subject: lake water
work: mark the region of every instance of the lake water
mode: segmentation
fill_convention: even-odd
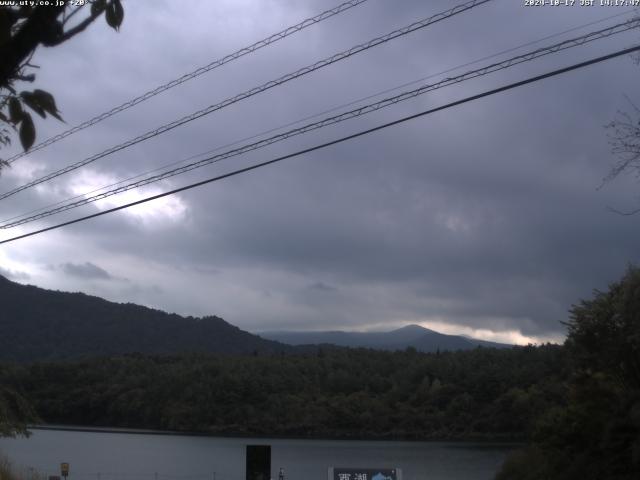
[[[27,439],[0,439],[0,451],[6,454],[14,464],[27,468],[32,467],[47,475],[59,475],[59,464],[67,461],[70,465],[70,480],[245,480],[245,445],[272,445],[272,474],[275,479],[281,466],[284,470],[286,480],[327,480],[328,467],[381,468],[402,468],[402,480],[491,480],[513,445],[477,443],[364,441],[225,438],[213,437],[48,430],[33,430],[33,435]]]

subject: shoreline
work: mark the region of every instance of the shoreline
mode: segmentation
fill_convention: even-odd
[[[61,431],[95,433],[129,434],[142,435],[185,436],[206,437],[232,439],[256,439],[327,441],[360,441],[383,442],[430,443],[443,443],[462,444],[466,443],[485,444],[495,446],[520,446],[526,444],[526,440],[511,438],[489,438],[485,437],[453,438],[432,438],[414,439],[387,437],[380,436],[376,437],[369,437],[321,436],[270,435],[250,434],[241,434],[198,432],[142,429],[119,427],[109,427],[66,425],[29,425],[27,430]]]

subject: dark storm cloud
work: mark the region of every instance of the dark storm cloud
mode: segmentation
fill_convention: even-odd
[[[628,59],[617,60],[462,106],[360,139],[178,195],[169,203],[157,202],[135,212],[123,212],[69,227],[48,243],[43,239],[9,251],[19,261],[70,265],[87,270],[73,258],[101,258],[101,264],[131,279],[132,284],[119,290],[103,290],[107,296],[189,314],[219,314],[246,329],[356,327],[404,321],[437,321],[477,329],[518,330],[527,335],[559,335],[570,305],[619,277],[628,262],[640,262],[638,221],[608,213],[606,206],[635,205],[639,185],[625,178],[596,191],[611,162],[604,126],[626,104],[623,95],[637,96],[638,68]],[[87,189],[237,140],[328,108],[612,14],[612,9],[526,9],[517,2],[498,1],[281,87],[93,164],[84,176],[70,175],[52,185],[0,204],[0,211],[7,217],[78,192],[79,184]],[[177,10],[172,1],[150,13],[137,2],[127,8],[127,26],[118,35],[105,28],[86,33],[86,43],[71,44],[42,62],[43,81],[61,85],[70,74],[90,76],[76,88],[55,92],[66,119],[73,124],[278,29],[328,7],[326,2],[295,2],[295,6],[273,1],[270,8],[226,2]],[[371,2],[345,15],[181,87],[33,156],[38,168],[56,168],[367,39],[452,6],[451,2]],[[237,159],[162,184],[164,190],[314,144],[622,47],[637,39],[632,34],[432,93],[411,102]],[[4,190],[24,180],[10,172],[0,179]],[[201,18],[222,18],[229,20],[209,27]],[[98,211],[95,205],[59,218]],[[190,26],[188,33],[174,20],[183,16]],[[42,134],[61,128],[46,122]],[[149,15],[146,29],[133,28]]]
[[[312,291],[323,292],[334,292],[338,290],[336,288],[326,284],[323,282],[315,282],[307,287],[308,289]]]
[[[59,266],[59,269],[63,271],[65,274],[85,279],[89,279],[110,280],[114,278],[104,269],[90,262],[86,262],[82,264],[78,264],[67,262]]]

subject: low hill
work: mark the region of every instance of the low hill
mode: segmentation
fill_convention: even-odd
[[[484,341],[461,336],[443,334],[417,325],[410,325],[387,332],[320,331],[316,332],[284,331],[259,333],[261,337],[291,345],[328,344],[346,347],[359,347],[395,351],[412,347],[419,351],[426,352],[468,350],[481,346],[497,348],[510,348],[510,345]]]
[[[12,282],[0,275],[0,360],[15,361],[55,360],[94,356],[116,355],[125,353],[168,354],[187,352],[202,352],[230,354],[274,353],[291,351],[292,347],[258,337],[240,329],[215,316],[199,318],[181,316],[133,304],[119,304],[81,293],[69,293],[44,289]]]

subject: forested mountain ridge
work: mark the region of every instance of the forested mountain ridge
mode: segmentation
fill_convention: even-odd
[[[292,347],[258,337],[240,329],[215,316],[199,318],[181,316],[133,304],[119,304],[81,293],[71,293],[48,290],[33,286],[18,284],[0,276],[0,361],[29,361],[67,359],[83,357],[116,355],[135,352],[147,354],[173,354],[181,352],[200,352],[233,354],[272,353],[293,351]]]
[[[308,345],[318,345],[387,350],[403,350],[410,346],[421,352],[468,350],[480,346],[506,348],[511,346],[456,336],[443,334],[415,325],[411,325],[389,332],[268,332],[255,335],[242,330],[215,316],[199,318],[186,317],[130,303],[120,304],[90,295],[49,290],[13,282],[0,275],[0,301],[3,307],[0,313],[0,361],[33,361],[69,359],[85,357],[118,355],[130,353],[155,354],[171,354],[192,352],[237,354],[310,352],[316,349]]]
[[[403,350],[411,346],[419,351],[427,353],[447,350],[451,351],[475,349],[479,346],[494,348],[510,348],[511,345],[489,342],[461,336],[444,334],[416,325],[408,325],[401,328],[387,332],[322,331],[284,331],[262,332],[258,333],[261,337],[291,345],[328,344],[346,347],[359,348],[371,348],[383,350]]]

